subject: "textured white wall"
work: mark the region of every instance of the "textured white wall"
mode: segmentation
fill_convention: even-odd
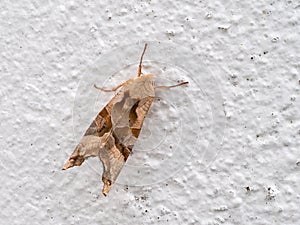
[[[128,1],[121,3],[114,1],[43,1],[16,1],[2,0],[0,4],[0,48],[1,52],[0,109],[1,128],[0,189],[1,203],[0,224],[223,224],[300,224],[300,152],[299,76],[300,60],[300,8],[299,1],[175,1]],[[80,72],[90,70],[101,57],[119,47],[145,41],[172,43],[190,53],[181,57],[201,57],[201,62],[215,77],[219,87],[211,85],[205,88],[222,92],[222,97],[214,101],[222,101],[223,107],[217,109],[222,111],[227,127],[224,131],[222,147],[214,162],[204,172],[201,166],[203,162],[197,154],[170,178],[155,184],[140,186],[116,184],[106,199],[101,193],[102,182],[99,176],[90,165],[95,165],[101,173],[101,166],[97,159],[91,159],[82,166],[66,171],[61,171],[62,166],[89,124],[89,120],[73,129],[78,120],[72,113],[76,104],[80,80],[90,80]],[[185,151],[189,147],[197,147],[195,137],[183,132],[182,138],[190,141],[190,145],[177,147],[177,151]],[[131,173],[123,173],[119,176],[130,178]],[[149,164],[159,159],[148,157]],[[201,70],[194,78],[204,76]],[[130,161],[138,160],[134,153]],[[98,98],[102,106],[106,102]],[[195,101],[202,96],[194,95]],[[144,142],[139,142],[141,149]],[[151,61],[151,51],[148,56]]]

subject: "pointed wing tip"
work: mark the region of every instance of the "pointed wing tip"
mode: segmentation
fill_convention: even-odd
[[[105,197],[107,197],[107,196],[110,191],[112,187],[112,183],[111,181],[104,178],[102,178],[103,180],[104,185],[103,188],[102,192]]]
[[[74,162],[69,160],[68,160],[63,167],[62,170],[67,170],[69,168],[74,166]]]
[[[102,189],[102,193],[106,198],[108,194],[111,188],[112,187],[110,187],[105,184],[104,183],[103,191]]]

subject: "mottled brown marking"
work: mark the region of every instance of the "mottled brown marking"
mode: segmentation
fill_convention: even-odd
[[[103,164],[103,172],[102,179],[104,186],[102,192],[106,196],[113,185],[123,166],[131,152],[134,145],[139,135],[143,121],[154,99],[154,87],[152,86],[153,82],[153,75],[143,75],[137,78],[130,79],[124,84],[120,90],[111,100],[99,113],[89,127],[82,139],[65,165],[63,169],[67,169],[74,166],[80,166],[86,158],[91,157],[98,156]],[[141,94],[142,95],[138,96],[138,88]],[[146,90],[142,90],[144,84]],[[134,99],[131,95],[134,94]]]
[[[155,96],[152,74],[142,74],[141,70],[142,56],[139,66],[138,77],[130,79],[119,85],[115,88],[112,91],[121,88],[120,90],[98,114],[85,133],[80,142],[76,147],[69,159],[63,167],[64,170],[74,166],[80,166],[86,158],[98,156],[103,165],[102,180],[104,184],[102,192],[106,197],[115,182],[122,168],[131,152],[134,145],[139,135],[145,118],[150,108]],[[99,89],[105,91],[111,91],[100,88]],[[143,54],[144,55],[146,47],[145,48]]]
[[[137,139],[140,133],[140,129],[135,128],[131,128],[132,133]]]

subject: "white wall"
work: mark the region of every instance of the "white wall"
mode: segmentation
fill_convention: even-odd
[[[233,224],[300,224],[300,160],[299,147],[300,143],[299,96],[300,41],[299,36],[300,7],[298,1],[150,1],[128,1],[121,3],[114,1],[46,1],[14,1],[2,0],[0,4],[0,50],[1,54],[0,69],[0,120],[1,125],[0,192],[1,199],[0,224],[7,224]],[[145,70],[166,76],[170,83],[178,78],[190,81],[190,86],[160,94],[169,104],[160,106],[156,101],[144,128],[144,135],[135,148],[143,149],[148,145],[146,132],[152,129],[153,141],[163,131],[168,134],[167,145],[176,144],[175,151],[184,154],[174,157],[175,152],[159,147],[150,152],[137,151],[130,158],[129,166],[141,162],[156,168],[142,174],[144,181],[126,167],[107,198],[101,194],[101,164],[98,159],[89,159],[83,166],[64,171],[60,170],[95,115],[112,95],[101,95],[92,88],[83,93],[85,82],[98,82],[111,77],[99,63],[106,62],[122,53],[121,46],[132,45],[133,51],[126,59],[115,62],[124,65],[139,57],[143,41],[153,42],[145,56]],[[170,53],[160,52],[162,47],[169,44],[176,47]],[[176,163],[173,175],[165,167],[166,159],[170,159],[169,168]],[[107,86],[123,81],[120,75],[111,82],[107,81]],[[151,63],[155,56],[165,58],[164,62]],[[186,101],[180,101],[181,92],[189,96]],[[185,125],[185,130],[178,130],[177,121]],[[171,62],[165,69],[159,67],[165,62]],[[131,68],[124,68],[126,77]],[[188,74],[179,73],[183,67]],[[193,122],[195,116],[199,119],[198,123]],[[177,110],[171,112],[173,104]],[[117,66],[113,63],[107,67]]]

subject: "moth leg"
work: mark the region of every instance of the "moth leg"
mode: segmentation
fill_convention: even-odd
[[[141,56],[139,65],[138,70],[138,77],[139,77],[143,74],[142,71],[142,63],[143,57],[145,53],[147,46],[147,42],[145,45]]]
[[[115,91],[124,85],[127,81],[126,81],[122,83],[115,87],[116,88],[110,89],[104,89],[96,86],[96,84],[94,84],[94,86],[95,88],[104,92],[114,92]]]
[[[190,83],[188,82],[183,82],[175,85],[169,86],[155,86],[155,89],[164,89],[176,87],[184,85]]]

